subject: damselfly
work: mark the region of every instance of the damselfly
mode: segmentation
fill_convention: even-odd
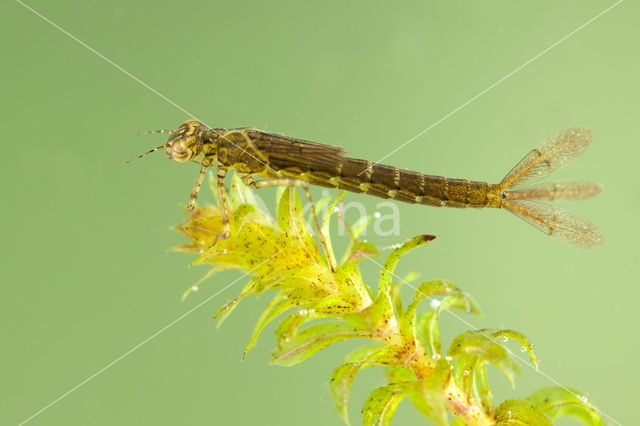
[[[310,203],[312,202],[308,184],[332,188],[410,203],[449,207],[502,208],[515,214],[547,234],[572,245],[583,248],[593,248],[604,244],[604,236],[595,224],[581,217],[544,202],[559,200],[573,201],[593,197],[601,193],[602,185],[592,182],[576,181],[525,186],[549,175],[572,162],[586,150],[592,141],[593,135],[589,129],[575,127],[555,133],[526,155],[498,184],[428,175],[346,156],[343,148],[278,135],[251,128],[213,129],[194,119],[185,121],[176,131],[163,130],[157,132],[170,134],[167,143],[141,155],[165,149],[170,159],[180,162],[195,162],[202,165],[187,206],[193,209],[208,167],[217,167],[217,181],[221,203],[224,237],[229,237],[230,227],[224,180],[227,171],[234,169],[249,187],[291,186],[303,188]],[[325,245],[322,232],[318,232],[321,243]],[[253,180],[256,175],[267,179]],[[320,227],[314,214],[315,226]]]

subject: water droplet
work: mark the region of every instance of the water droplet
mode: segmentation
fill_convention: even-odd
[[[226,254],[228,253],[228,250],[227,249],[223,249],[223,253]]]
[[[308,314],[308,311],[306,309],[302,309],[299,311],[299,315],[304,316]]]
[[[464,370],[463,374],[466,376],[470,375],[469,374],[469,371],[468,370]]]
[[[578,396],[578,397],[583,403],[587,403],[588,402],[588,398],[585,396]]]
[[[338,208],[337,206],[333,208],[332,212],[334,213],[338,213],[340,211],[339,206]]]
[[[192,286],[192,291],[196,292],[197,291],[199,290],[199,287],[197,286]]]
[[[527,347],[523,346],[521,348],[521,352],[525,352],[527,351]]]
[[[200,249],[199,253],[200,251],[200,254],[204,253],[204,249]]]
[[[288,298],[288,297],[286,294],[284,297],[283,295],[283,300],[287,300]]]
[[[507,341],[508,343],[509,338],[507,336],[503,336],[502,339],[502,341],[506,343]]]
[[[381,216],[380,212],[376,212],[378,211],[374,212],[374,217],[377,219],[381,217]]]
[[[315,316],[315,314],[316,314],[314,309],[310,309],[308,312],[308,315],[311,316]]]
[[[453,356],[446,356],[445,359],[447,362],[451,362],[453,358],[451,357]]]
[[[441,304],[440,300],[436,299],[432,299],[430,303],[430,306],[435,309],[437,309]]]
[[[512,413],[509,409],[508,414],[510,420],[512,417]]]
[[[438,360],[441,358],[441,355],[437,353],[436,353],[432,355],[432,359],[437,361]]]

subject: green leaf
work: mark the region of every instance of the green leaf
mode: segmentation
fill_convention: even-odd
[[[516,399],[512,399],[504,402],[496,409],[495,417],[496,425],[520,425],[527,426],[531,425],[542,426],[553,426],[553,424],[549,418],[533,403]]]
[[[206,273],[186,290],[181,297],[181,301],[183,301],[187,298],[190,293],[198,290],[201,283],[205,281],[205,280],[213,275],[218,272],[230,268],[224,265],[215,265],[209,269]]]
[[[233,212],[230,218],[231,232],[238,232],[237,230],[241,229],[244,224],[253,222],[256,223],[260,223],[267,226],[271,225],[270,219],[263,214],[254,207],[248,204],[242,204]]]
[[[365,362],[344,363],[334,370],[330,378],[330,391],[333,398],[336,409],[347,424],[350,424],[348,416],[348,397],[352,383],[360,369],[373,365]]]
[[[387,258],[384,263],[380,274],[378,290],[378,294],[388,294],[390,290],[393,278],[393,273],[400,258],[410,251],[434,239],[436,236],[428,235],[421,235],[407,241],[400,247],[394,250]]]
[[[351,259],[354,253],[361,251],[370,255],[366,257],[371,257],[379,255],[377,248],[372,244],[365,241],[354,241],[350,239],[349,244],[340,263],[343,264]],[[373,219],[373,216],[360,216],[350,228],[353,239],[357,239],[364,231]],[[362,247],[368,248],[368,250],[362,250],[356,247],[359,245]]]
[[[535,404],[538,408],[552,419],[552,420],[565,415],[573,416],[583,420],[585,424],[590,425],[599,426],[603,424],[602,419],[595,408],[590,404],[585,396],[572,389],[557,387],[548,387],[537,391],[530,395],[526,400]]]
[[[441,312],[445,310],[458,310],[475,313],[479,313],[479,309],[473,299],[465,292],[460,296],[447,296],[443,298],[436,303],[431,302],[433,306],[419,316],[416,322],[416,327],[418,338],[423,343],[425,350],[431,357],[436,358],[441,357],[442,353],[441,343],[439,335],[438,319]]]
[[[521,333],[514,330],[506,329],[498,330],[491,335],[495,339],[500,339],[506,343],[509,339],[513,339],[519,342],[522,346],[521,351],[528,353],[532,362],[536,368],[538,368],[538,364],[533,348],[531,341],[525,336]]]
[[[364,241],[359,241],[352,246],[345,254],[345,258],[343,259],[342,264],[350,262],[358,261],[365,258],[376,257],[380,254],[377,248],[374,244]]]
[[[278,224],[281,230],[290,236],[292,235],[301,239],[309,234],[305,220],[302,211],[302,206],[298,195],[294,188],[286,187],[277,206],[277,218]]]
[[[387,383],[401,383],[416,382],[417,380],[415,375],[413,371],[409,368],[402,366],[386,366],[385,371],[385,375]]]
[[[432,280],[422,283],[416,290],[413,301],[407,308],[400,321],[400,331],[404,342],[417,341],[416,326],[416,312],[420,302],[426,298],[430,298],[436,295],[447,296],[455,296],[462,300],[467,300],[463,292],[456,286],[452,283],[444,280]],[[471,310],[471,305],[468,305],[467,309]],[[440,302],[436,300],[438,307]]]
[[[390,297],[396,318],[401,318],[403,313],[403,307],[401,297],[401,292],[402,282],[400,282],[392,285],[390,292]]]
[[[376,363],[369,361],[382,349],[383,345],[378,342],[362,347],[352,352],[345,358],[345,362],[333,371],[330,380],[330,390],[337,410],[346,423],[350,424],[348,417],[348,410],[347,405],[349,392],[354,379],[358,372],[362,369],[376,365]]]
[[[336,284],[328,269],[324,266],[313,263],[307,263],[299,266],[278,274],[279,275],[265,277],[261,280],[260,293],[270,289],[294,290],[299,289],[307,289],[310,295],[317,299],[324,297],[335,292]]]
[[[247,283],[238,296],[233,299],[218,309],[218,310],[212,319],[213,320],[219,319],[217,326],[218,327],[224,322],[242,299],[243,299],[249,295],[254,294],[255,292],[256,279],[254,278]]]
[[[408,283],[412,282],[416,280],[420,277],[421,274],[419,272],[415,271],[411,271],[407,273],[404,278],[403,281]]]
[[[333,201],[328,207],[328,211],[322,219],[321,224],[321,231],[324,237],[329,253],[326,254],[332,260],[334,264],[336,264],[335,255],[333,251],[333,247],[331,242],[331,238],[329,230],[330,218],[333,213],[335,208],[340,200],[346,195],[346,192],[341,192]]]
[[[395,318],[391,301],[388,295],[381,294],[370,306],[361,311],[348,314],[343,317],[361,331],[369,333],[374,332],[372,337],[378,339],[385,339],[390,337],[389,333],[393,325],[392,322]]]
[[[473,374],[473,378],[471,384],[471,394],[480,406],[484,412],[490,414],[493,410],[493,398],[486,373],[485,363],[476,359],[475,363],[472,368]]]
[[[340,294],[334,294],[326,297],[314,303],[309,303],[297,312],[292,313],[280,322],[276,330],[276,335],[279,340],[284,336],[291,336],[296,333],[299,327],[308,321],[328,317],[342,317],[347,313],[354,311],[354,306],[346,302]],[[312,300],[308,296],[306,302]]]
[[[414,348],[408,348],[402,345],[389,344],[384,346],[376,353],[371,356],[368,360],[377,364],[378,365],[383,365],[391,367],[398,366],[403,366],[409,350],[413,352]]]
[[[384,426],[389,425],[397,407],[404,396],[404,387],[399,384],[389,384],[384,386],[376,388],[369,396],[365,403],[362,411],[363,417],[363,426]]]
[[[245,347],[243,358],[244,359],[252,348],[262,331],[271,321],[284,312],[294,307],[307,303],[308,298],[305,296],[304,291],[294,292],[287,294],[281,294],[275,297],[266,307],[255,325],[253,332],[248,342]]]
[[[271,363],[278,365],[289,366],[297,364],[320,350],[336,342],[353,337],[367,337],[367,333],[357,330],[350,324],[341,320],[318,324],[311,326],[300,331],[288,341],[276,349],[271,358]]]
[[[454,339],[448,351],[448,356],[458,360],[454,360],[454,377],[457,383],[462,384],[468,381],[466,376],[471,374],[470,368],[473,364],[470,358],[476,357],[481,361],[491,363],[500,368],[515,387],[514,378],[517,368],[513,360],[509,355],[505,348],[498,343],[492,335],[496,330],[479,330],[477,331],[468,331],[463,333]]]
[[[216,244],[199,256],[193,263],[193,265],[208,263],[217,263],[250,269],[260,266],[272,255],[276,255],[281,248],[277,246],[276,242],[283,238],[277,230],[272,226],[266,225],[256,222],[248,222],[243,225],[241,229],[234,233],[232,238],[225,240],[218,240]],[[268,263],[253,271],[253,275],[260,276],[264,269],[268,269],[272,266]]]
[[[355,239],[359,238],[360,236],[368,226],[372,222],[373,218],[372,216],[360,216],[354,223],[351,227],[352,234]]]
[[[375,296],[368,286],[364,282],[361,275],[360,270],[356,262],[348,262],[338,267],[337,271],[332,275],[336,286],[335,290],[340,292],[345,300],[352,304],[355,310],[359,310],[371,304]]]
[[[440,425],[449,425],[448,421],[447,410],[443,394],[443,389],[450,377],[450,365],[444,360],[439,360],[434,371],[421,382],[417,382],[406,389],[406,398],[426,417],[431,421]]]
[[[252,190],[242,183],[240,176],[235,172],[232,177],[230,195],[230,209],[234,210],[244,204],[252,205],[255,209],[260,207],[256,199]]]

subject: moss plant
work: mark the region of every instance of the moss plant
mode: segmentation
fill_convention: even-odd
[[[385,369],[387,384],[372,390],[362,409],[362,424],[367,425],[388,425],[401,399],[407,399],[429,420],[440,425],[550,424],[560,415],[573,415],[588,424],[601,425],[602,421],[596,410],[578,392],[560,387],[543,388],[524,399],[510,399],[498,405],[494,403],[485,370],[487,364],[495,364],[513,383],[517,365],[502,344],[510,339],[518,341],[536,366],[537,362],[530,341],[517,331],[502,329],[469,330],[456,337],[446,352],[442,349],[438,329],[438,316],[444,310],[478,313],[478,307],[471,297],[452,283],[444,280],[429,280],[416,287],[412,302],[404,308],[398,290],[406,281],[397,277],[393,271],[404,254],[429,242],[434,236],[422,235],[409,240],[393,251],[384,262],[376,291],[362,280],[358,264],[364,258],[380,255],[374,245],[363,241],[351,243],[336,272],[332,273],[304,218],[300,202],[294,190],[285,189],[278,202],[276,221],[260,208],[252,194],[235,175],[230,193],[232,238],[217,241],[217,234],[222,231],[221,214],[216,206],[201,207],[176,229],[190,240],[175,249],[199,254],[194,263],[213,265],[203,280],[218,270],[235,268],[250,272],[251,279],[234,299],[220,308],[215,316],[221,323],[243,298],[271,291],[274,296],[258,320],[244,351],[246,355],[266,325],[283,315],[276,329],[276,345],[270,363],[291,367],[335,342],[353,338],[362,338],[363,346],[350,354],[330,375],[329,386],[338,412],[348,424],[347,403],[350,387],[358,372],[364,368],[378,366]],[[330,247],[329,213],[322,220],[323,231]],[[368,222],[364,218],[351,230],[356,239]],[[333,211],[340,196],[329,205],[329,212]],[[319,318],[321,322],[306,324]]]

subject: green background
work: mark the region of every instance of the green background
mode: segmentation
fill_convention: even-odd
[[[1,74],[2,294],[0,301],[0,423],[17,425],[240,276],[237,271],[221,273],[182,303],[179,295],[207,270],[187,267],[193,256],[166,251],[184,240],[168,228],[179,221],[198,168],[194,165],[178,166],[160,153],[126,166],[125,160],[164,142],[164,136],[137,136],[141,131],[176,127],[189,116],[14,1],[0,5],[2,46]],[[389,164],[433,174],[497,182],[529,150],[554,131],[577,125],[593,128],[596,138],[590,150],[572,166],[557,173],[557,180],[588,179],[604,183],[603,196],[568,207],[598,223],[608,237],[605,247],[586,252],[554,241],[506,212],[445,209],[400,204],[401,235],[384,237],[369,234],[366,238],[384,247],[421,233],[434,233],[440,238],[404,259],[398,272],[420,271],[423,278],[449,278],[474,296],[483,308],[484,318],[464,316],[475,328],[505,326],[523,332],[534,342],[544,375],[523,364],[515,389],[494,369],[491,374],[496,400],[524,396],[555,381],[581,390],[614,420],[631,424],[636,419],[638,295],[640,190],[636,182],[640,153],[638,140],[639,58],[638,5],[627,0],[514,74],[384,161]],[[250,126],[347,148],[353,156],[377,160],[478,94],[610,6],[614,1],[578,1],[250,2],[56,1],[30,0],[30,6],[186,110],[215,127]],[[273,327],[268,329],[246,361],[240,362],[241,352],[266,298],[246,301],[219,330],[210,320],[216,309],[239,291],[241,281],[30,420],[33,425],[341,424],[326,386],[329,374],[354,343],[336,344],[294,368],[268,366]],[[370,369],[357,378],[350,403],[353,422],[359,423],[359,410],[368,392],[383,382],[381,372]],[[407,401],[401,404],[393,424],[421,424],[421,417]],[[445,313],[441,332],[446,342],[469,327]],[[347,201],[361,201],[371,214],[381,200],[352,194]],[[375,284],[378,266],[363,261],[366,279]],[[264,190],[262,196],[271,206],[276,190]]]

